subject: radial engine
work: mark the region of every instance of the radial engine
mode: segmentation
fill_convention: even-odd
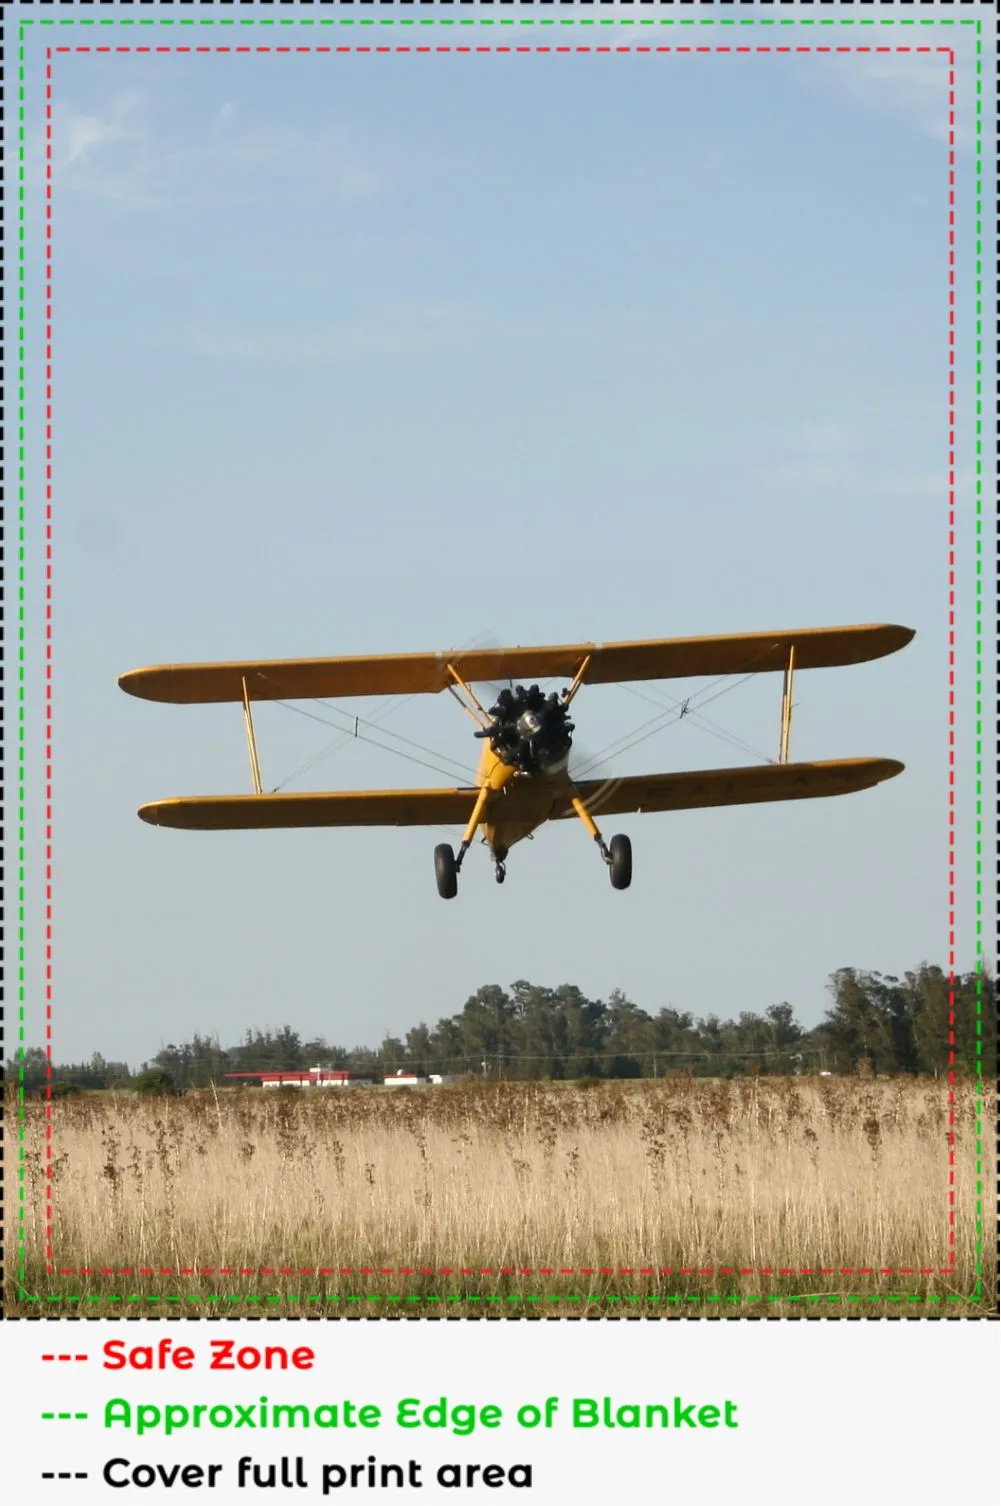
[[[569,707],[556,691],[546,696],[536,683],[527,688],[521,685],[503,689],[489,712],[491,724],[474,734],[480,738],[487,738],[494,753],[511,767],[528,774],[556,774],[565,770],[568,764],[574,726],[569,717]]]

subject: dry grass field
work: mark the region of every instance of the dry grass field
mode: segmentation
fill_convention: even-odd
[[[7,1311],[118,1311],[397,1313],[780,1313],[991,1312],[996,1306],[995,1095],[984,1100],[979,1127],[974,1086],[956,1088],[953,1255],[950,1260],[947,1089],[931,1080],[758,1079],[727,1082],[676,1080],[587,1084],[478,1084],[426,1089],[202,1092],[145,1100],[128,1093],[82,1096],[52,1103],[52,1270],[46,1268],[45,1104],[23,1106],[24,1223],[7,1227]],[[17,1138],[18,1105],[8,1099],[8,1144]],[[978,1241],[977,1200],[982,1195],[986,1223]]]

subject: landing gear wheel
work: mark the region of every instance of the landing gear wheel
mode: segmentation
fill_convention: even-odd
[[[609,869],[611,885],[618,890],[625,890],[630,886],[632,873],[632,860],[631,843],[628,836],[620,834],[612,837],[609,846]]]
[[[441,844],[435,847],[434,857],[436,881],[439,895],[446,900],[456,897],[458,875],[454,853],[450,844]]]
[[[503,884],[506,877],[506,868],[504,862],[497,862],[495,869],[495,879],[498,884]]]

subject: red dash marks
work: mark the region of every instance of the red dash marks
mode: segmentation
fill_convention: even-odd
[[[955,862],[955,556],[956,478],[955,348],[956,257],[955,246],[955,54],[950,50],[948,81],[948,553],[948,954],[949,980],[948,1129],[948,1249],[950,1266],[956,1260],[955,1116],[955,972],[956,953]]]
[[[84,1354],[73,1354],[66,1353],[62,1354],[42,1354],[40,1357],[42,1361],[49,1362],[84,1362],[88,1360],[88,1355]]]
[[[47,1272],[53,1271],[52,1208],[52,894],[52,50],[46,52],[45,83],[45,289],[44,293],[45,355],[44,480],[45,491],[44,528],[45,543],[44,634],[45,797],[44,926],[45,963],[44,968],[46,1083],[45,1130],[45,1249]]]

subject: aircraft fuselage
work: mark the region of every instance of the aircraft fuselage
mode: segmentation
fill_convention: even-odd
[[[491,725],[478,735],[484,739],[477,772],[477,786],[494,791],[483,815],[484,836],[496,860],[502,861],[509,848],[548,820],[557,792],[569,788],[568,770],[573,728],[564,702],[557,696],[544,697],[537,686],[503,691],[491,712]],[[518,818],[506,817],[504,793],[513,780],[519,783]]]

